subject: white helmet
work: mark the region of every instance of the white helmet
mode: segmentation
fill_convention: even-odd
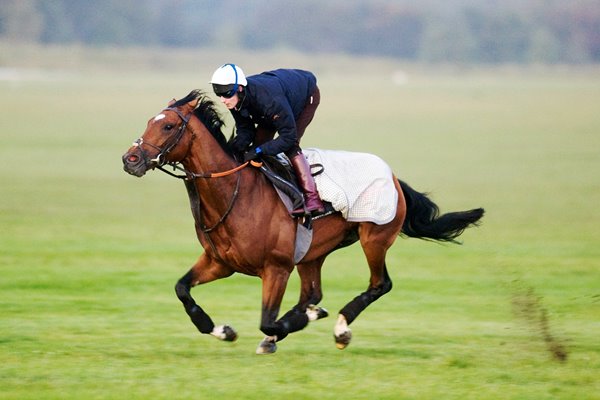
[[[235,84],[243,86],[247,86],[247,81],[244,73],[241,68],[233,64],[225,64],[218,68],[213,74],[210,82],[208,82],[212,84],[225,85]]]
[[[232,97],[238,90],[238,86],[247,86],[247,81],[242,69],[234,64],[225,64],[218,68],[213,74],[210,82],[216,95],[226,97]]]

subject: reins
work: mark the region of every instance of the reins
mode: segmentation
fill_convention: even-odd
[[[196,173],[188,171],[182,167],[178,164],[174,163],[166,163],[169,165],[175,170],[178,170],[186,174],[184,175],[179,175],[174,173],[167,170],[162,166],[157,166],[158,169],[167,174],[173,177],[180,179],[189,180],[193,180],[199,178],[218,178],[227,176],[235,173],[250,165],[259,169],[263,164],[262,162],[258,162],[251,160],[244,163],[236,167],[226,171],[221,172],[203,173]]]

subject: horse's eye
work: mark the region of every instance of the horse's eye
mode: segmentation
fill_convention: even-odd
[[[172,124],[168,124],[164,126],[164,130],[168,131],[172,130],[174,126]]]

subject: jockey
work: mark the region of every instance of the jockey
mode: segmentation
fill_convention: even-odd
[[[231,144],[235,152],[244,152],[244,162],[257,158],[262,154],[273,155],[284,152],[290,160],[305,198],[306,212],[311,213],[324,211],[310,167],[299,146],[300,140],[313,117],[320,102],[320,92],[316,82],[316,78],[311,72],[295,69],[280,69],[246,77],[241,68],[233,64],[225,64],[215,71],[210,82],[215,93],[232,114],[236,125],[236,136]],[[294,210],[293,214],[304,214],[304,209]],[[274,138],[276,132],[278,137]],[[252,143],[252,148],[248,148]]]

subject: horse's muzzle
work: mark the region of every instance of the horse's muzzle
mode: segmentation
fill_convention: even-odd
[[[142,177],[148,171],[148,166],[144,158],[141,154],[135,154],[141,152],[136,149],[129,151],[122,156],[123,166],[124,171],[130,174],[138,177]]]

